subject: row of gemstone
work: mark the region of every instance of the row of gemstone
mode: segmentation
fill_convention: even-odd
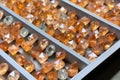
[[[72,2],[80,6],[85,8],[90,11],[106,19],[118,25],[119,27],[120,25],[120,19],[119,21],[120,15],[120,3],[115,2],[115,0],[69,0]]]
[[[19,80],[20,78],[20,73],[18,71],[14,70],[10,72],[9,71],[9,65],[8,64],[3,62],[4,63],[0,63],[0,80],[6,80],[5,78],[7,78],[7,79],[8,80]],[[6,76],[7,74],[7,77]],[[4,76],[5,76],[6,77],[4,77]]]
[[[46,32],[50,35],[57,39],[61,42],[63,43],[77,52],[77,53],[82,55],[89,59],[90,61],[94,61],[100,54],[111,47],[116,38],[116,36],[114,32],[110,32],[109,28],[101,24],[97,21],[91,21],[89,17],[85,16],[79,19],[77,13],[74,11],[68,11],[65,7],[57,5],[60,3],[58,1],[54,0],[35,0],[37,1],[31,0],[27,0],[19,1],[13,0],[15,1],[10,1],[9,3],[1,2],[2,3],[6,6],[13,10],[15,12],[23,17],[29,21],[29,22],[34,24]]]
[[[44,80],[46,78],[50,80],[57,80],[58,78],[61,79],[68,79],[70,76],[71,78],[73,77],[77,74],[79,70],[78,69],[78,63],[76,61],[72,63],[70,63],[65,60],[67,56],[67,52],[63,51],[57,51],[56,46],[54,44],[50,44],[50,43],[47,39],[43,39],[40,37],[35,33],[30,33],[30,31],[26,28],[24,26],[20,21],[14,21],[14,18],[11,16],[5,16],[3,10],[0,10],[1,13],[3,13],[3,15],[0,20],[0,48],[6,52],[10,54],[10,56],[14,58],[18,64],[19,64],[26,69],[29,73],[34,74],[35,77],[39,80]],[[37,69],[36,68],[37,65],[35,65],[34,60],[37,60],[41,68]],[[32,58],[32,60],[31,60],[27,58],[29,56],[25,56],[25,54],[29,54]],[[68,66],[66,65],[69,64]]]

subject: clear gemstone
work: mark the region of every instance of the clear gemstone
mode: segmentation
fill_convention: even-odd
[[[68,77],[68,71],[67,73],[66,69],[62,69],[58,71],[58,78],[61,80],[66,80]]]
[[[20,34],[22,37],[26,37],[29,33],[28,29],[27,29],[24,27],[20,29]]]

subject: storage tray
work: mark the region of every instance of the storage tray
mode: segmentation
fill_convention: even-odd
[[[77,61],[79,65],[79,69],[81,69],[81,71],[75,76],[70,80],[80,80],[82,79],[89,73],[99,65],[111,55],[120,47],[119,45],[120,43],[119,38],[120,40],[119,32],[120,34],[120,28],[117,26],[113,24],[108,21],[101,18],[90,12],[89,12],[86,10],[72,3],[67,0],[57,0],[59,1],[61,6],[63,6],[69,10],[72,11],[76,11],[78,16],[80,17],[78,18],[84,17],[82,16],[87,16],[92,20],[99,21],[102,25],[109,26],[109,27],[111,31],[116,33],[117,35],[117,41],[106,51],[101,54],[94,62],[90,62],[89,60],[82,56],[76,53],[76,52],[64,45],[62,43],[50,36],[48,34],[34,26],[34,25],[28,22],[24,19],[6,7],[1,4],[0,5],[0,9],[4,10],[5,11],[5,15],[11,15],[13,16],[15,20],[20,21],[23,23],[24,27],[26,27],[29,31],[33,33],[37,33],[38,34],[40,38],[45,38],[49,40],[51,44],[55,44],[55,45],[58,51],[59,50],[64,50],[68,53],[67,56],[67,60],[70,62]],[[21,73],[27,74],[29,75],[25,75],[22,77],[24,78],[24,76],[28,78],[27,79],[30,79],[35,80],[35,78],[26,71],[15,62],[14,60],[7,55],[3,55],[6,56],[8,56],[7,60],[11,59],[13,61],[7,63],[10,63],[13,67],[15,64],[16,68],[18,66],[21,68],[17,68],[18,71],[19,69]],[[2,53],[6,54],[2,51],[1,50],[1,55]],[[22,79],[24,80],[26,79],[24,79]]]

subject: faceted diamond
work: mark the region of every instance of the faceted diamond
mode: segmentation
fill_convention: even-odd
[[[22,66],[26,61],[26,57],[22,54],[17,54],[15,57],[16,62],[20,65]]]
[[[75,49],[77,47],[77,43],[73,40],[72,40],[68,42],[67,46],[72,49]]]
[[[3,19],[3,23],[4,22],[8,25],[10,25],[13,21],[13,17],[11,16],[7,16]]]
[[[43,70],[39,70],[34,73],[34,77],[38,80],[44,80],[45,78],[45,74],[41,71]]]
[[[58,59],[62,60],[66,58],[66,54],[67,55],[65,51],[58,51],[60,52],[56,52],[56,59]]]
[[[33,62],[31,61],[26,61],[23,66],[24,66],[24,67],[30,74],[35,68],[35,66]]]
[[[53,64],[55,70],[59,70],[63,68],[65,66],[65,62],[61,60],[57,59],[59,60],[55,60],[54,62],[54,66]]]
[[[17,71],[16,70],[12,71],[10,74],[9,72],[8,79],[9,80],[19,80],[20,76],[20,73]]]
[[[1,42],[0,43],[0,48],[4,51],[6,52],[8,50],[9,44],[7,42],[3,41]]]
[[[47,73],[52,70],[53,66],[53,64],[49,62],[46,62],[42,64],[42,71],[45,73]]]
[[[88,25],[89,21],[90,23],[90,18],[89,18],[85,16],[86,17],[83,17],[79,20],[85,24],[83,25]]]
[[[39,53],[41,54],[36,55],[36,59],[37,59],[39,63],[44,63],[47,59],[48,61],[48,54],[47,54],[43,52]]]
[[[51,72],[47,73],[47,79],[50,80],[58,80],[58,75],[57,71],[49,71]]]
[[[33,43],[35,43],[36,42],[38,38],[37,34],[33,33],[28,36],[28,40],[32,42]]]
[[[48,46],[49,42],[47,39],[41,39],[43,40],[39,41],[38,45],[41,50],[43,50]]]
[[[93,31],[97,29],[100,25],[101,24],[97,21],[92,21],[90,24],[91,30],[93,30]]]
[[[76,61],[74,62],[70,65],[68,69],[68,73],[69,77],[74,77],[78,72],[78,63]]]
[[[62,69],[58,71],[58,78],[61,80],[66,80],[68,77],[68,71],[67,73],[66,69]]]
[[[51,56],[55,53],[56,49],[55,45],[52,45],[52,44],[48,46],[45,50],[45,52],[49,55],[47,56]]]
[[[109,32],[109,28],[107,27],[102,26],[99,28],[100,36],[104,36]]]
[[[29,33],[28,29],[27,29],[24,27],[20,29],[20,34],[22,37],[26,37]]]
[[[4,11],[2,10],[0,10],[0,21],[2,19],[4,15]]]
[[[19,46],[18,45],[14,45],[14,44],[8,47],[9,54],[10,53],[13,57],[19,50]]]
[[[33,47],[33,44],[29,41],[24,41],[21,46],[26,52],[30,51]]]
[[[5,79],[1,74],[0,76],[0,80],[5,80]]]
[[[1,63],[0,66],[0,75],[2,75],[6,74],[7,70],[8,72],[9,65],[6,63]]]

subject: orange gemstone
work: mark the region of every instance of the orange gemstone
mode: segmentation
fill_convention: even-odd
[[[77,53],[83,56],[85,53],[85,49],[79,44],[78,44],[75,50],[77,52],[79,52]]]
[[[108,33],[106,36],[106,37],[109,42],[113,42],[116,38],[116,35],[113,31],[112,33]]]
[[[88,40],[84,39],[81,39],[79,43],[81,45],[83,49],[87,49],[89,45],[89,44]]]
[[[33,62],[31,61],[26,61],[23,66],[24,66],[24,67],[30,74],[35,68],[35,66]]]
[[[36,26],[38,26],[43,22],[39,19],[37,19],[33,21],[33,24]]]
[[[85,38],[89,33],[89,29],[87,28],[82,28],[82,30],[78,32],[81,33]]]
[[[25,41],[23,37],[20,35],[19,34],[16,38],[16,42],[18,46],[21,46],[24,41]]]
[[[1,63],[0,66],[0,75],[5,75],[8,70],[9,66],[7,63]]]
[[[104,44],[103,48],[105,49],[103,50],[107,50],[112,46],[113,42],[111,42],[105,41]]]
[[[84,7],[90,2],[87,0],[78,0],[77,4],[82,7]]]
[[[47,39],[43,39],[39,41],[38,44],[39,47],[41,51],[43,50],[48,46],[49,42]]]
[[[55,32],[53,25],[48,25],[47,30],[46,32],[50,35],[53,36]]]
[[[80,43],[81,39],[85,38],[84,37],[82,33],[77,33],[75,38],[77,43]]]
[[[107,27],[102,26],[99,28],[100,36],[104,36],[109,32],[109,28]]]
[[[115,16],[113,12],[114,11],[109,11],[106,13],[105,14],[104,18],[108,20],[109,20],[113,17]]]
[[[39,70],[34,73],[34,77],[38,80],[44,80],[45,78],[45,74],[41,71],[43,70]]]
[[[7,42],[3,41],[4,42],[0,42],[0,47],[2,50],[6,52],[8,50],[9,44]]]
[[[16,62],[20,65],[22,66],[26,61],[26,59],[24,55],[22,54],[17,54],[15,57]]]
[[[115,6],[115,1],[113,0],[105,0],[105,4],[108,6],[109,10],[112,10]]]
[[[22,27],[22,23],[20,21],[16,21],[12,23],[12,26],[14,26],[14,28],[20,29]]]
[[[53,69],[53,64],[49,62],[46,62],[42,64],[42,71],[45,73],[47,73]]]
[[[56,52],[56,59],[58,59],[62,60],[66,58],[66,54],[67,55],[65,51],[58,51],[60,52]]]
[[[103,50],[103,47],[100,45],[96,45],[96,46],[92,48],[92,52],[94,52],[97,56],[101,54]]]
[[[32,48],[30,51],[30,56],[31,54],[32,58],[35,58],[38,54],[39,56],[40,50],[36,48]]]
[[[68,42],[67,45],[69,48],[74,49],[77,47],[77,43],[73,40],[72,40]]]
[[[63,68],[65,66],[65,62],[61,60],[57,59],[59,60],[55,60],[54,62],[54,66],[53,64],[55,70],[59,70]]]
[[[72,1],[70,2],[77,3],[78,0],[69,0]]]
[[[16,3],[19,10],[23,9],[24,7],[25,9],[25,6],[23,2],[17,1],[17,3]]]
[[[47,76],[48,80],[58,80],[58,75],[57,71],[49,71],[51,72],[47,73]]]
[[[68,69],[68,73],[69,77],[74,77],[78,72],[78,63],[76,61],[74,62],[70,65]]]
[[[26,52],[30,51],[33,47],[33,44],[29,41],[24,41],[21,46]]]
[[[39,63],[44,63],[47,59],[48,61],[48,54],[47,54],[43,52],[39,53],[41,54],[36,55],[36,59],[37,59]]]
[[[97,29],[100,25],[101,24],[97,21],[92,21],[90,24],[91,30],[94,30],[92,31],[96,30],[97,30]]]
[[[8,47],[9,54],[10,53],[13,57],[19,50],[19,46],[18,45],[14,45],[14,44]]]
[[[35,33],[33,33],[29,35],[28,38],[29,41],[32,42],[33,45],[38,39],[38,35]]]
[[[75,37],[75,35],[72,31],[68,31],[67,33],[66,31],[65,37],[66,39],[71,40]]]
[[[90,18],[89,18],[85,16],[81,18],[80,21],[84,23],[84,25],[88,25],[90,21]]]

